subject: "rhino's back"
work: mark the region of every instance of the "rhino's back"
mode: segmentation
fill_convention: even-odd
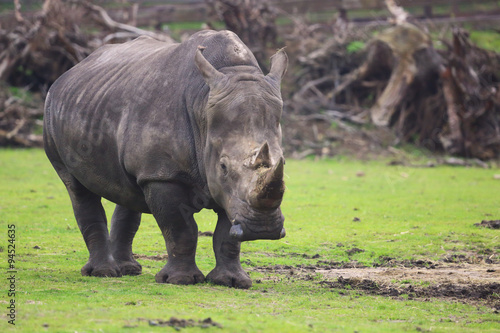
[[[147,37],[142,37],[124,44],[104,46],[59,78],[50,89],[46,102],[44,135],[47,154],[51,160],[65,165],[69,172],[90,190],[112,201],[141,210],[147,211],[140,184],[150,181],[179,181],[192,184],[203,181],[198,165],[199,151],[202,147],[198,125],[199,120],[208,90],[194,64],[194,55],[198,45],[206,46],[205,56],[217,68],[245,64],[257,66],[255,59],[249,50],[232,33],[200,32],[181,44],[166,44]]]

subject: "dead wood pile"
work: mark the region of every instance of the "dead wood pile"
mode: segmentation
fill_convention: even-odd
[[[46,91],[48,87],[57,77],[87,56],[92,50],[85,35],[79,29],[74,22],[81,22],[83,13],[75,10],[69,6],[64,4],[59,0],[49,0],[44,3],[42,10],[34,14],[31,18],[23,17],[20,11],[16,11],[17,24],[8,31],[4,26],[0,33],[0,79],[14,86],[22,86],[38,91]]]
[[[53,82],[62,74],[82,60],[98,47],[113,40],[126,41],[141,35],[147,35],[166,42],[174,42],[168,35],[140,29],[130,25],[114,21],[104,9],[87,1],[79,1],[45,0],[41,10],[29,16],[24,16],[20,9],[19,1],[15,0],[15,25],[6,27],[0,26],[0,82],[4,82],[11,86],[24,88],[44,96]],[[41,146],[41,136],[30,133],[40,121],[43,114],[40,102],[37,112],[31,105],[27,105],[9,91],[5,84],[0,85],[0,145]],[[95,32],[95,26],[101,26],[99,30]]]
[[[445,50],[436,50],[425,29],[412,21],[408,14],[391,0],[385,0],[394,18],[390,26],[377,24],[358,26],[351,24],[342,10],[326,24],[310,24],[301,16],[281,12],[262,0],[206,0],[210,13],[208,25],[221,20],[249,46],[265,71],[270,55],[285,44],[291,62],[282,89],[285,101],[284,124],[284,144],[288,153],[300,157],[310,154],[323,155],[335,154],[339,145],[350,145],[354,150],[363,151],[400,142],[414,143],[433,151],[443,151],[454,155],[484,159],[500,157],[500,54],[477,48],[471,43],[465,30],[454,28],[452,41],[443,41]],[[123,41],[145,34],[167,42],[173,42],[167,34],[141,30],[131,25],[114,21],[103,8],[84,0],[45,0],[41,11],[31,16],[23,15],[18,6],[15,15],[16,25],[9,28],[0,26],[0,80],[17,87],[27,87],[44,95],[54,80],[98,47],[108,42]],[[34,145],[37,140],[28,140],[29,134],[41,117],[30,105],[23,105],[14,111],[20,101],[7,90],[0,101],[0,144]],[[275,21],[278,14],[287,15],[292,24],[278,29]]]
[[[30,147],[34,146],[38,147],[42,147],[42,138],[40,134],[42,127],[43,110],[39,107],[44,104],[40,94],[28,94],[28,96],[22,96],[23,89],[9,88],[0,82],[0,146],[19,146]]]
[[[352,133],[363,124],[373,124],[384,133],[383,129],[389,129],[396,135],[396,142],[411,142],[433,151],[442,151],[455,155],[473,158],[490,159],[500,156],[500,55],[474,46],[465,31],[457,28],[453,29],[453,41],[445,42],[446,50],[436,50],[424,29],[406,20],[408,14],[396,10],[393,25],[383,29],[374,37],[367,38],[374,27],[354,28],[341,15],[335,18],[332,23],[323,25],[307,25],[303,19],[295,18],[295,28],[287,37],[288,53],[294,53],[295,68],[289,79],[294,87],[286,87],[291,93],[287,101],[285,115],[291,128],[305,127],[298,131],[285,131],[286,143],[292,151],[303,151],[299,155],[331,153],[332,144],[343,138],[331,133],[331,123]],[[385,141],[370,137],[367,142]],[[309,124],[296,126],[297,121]]]

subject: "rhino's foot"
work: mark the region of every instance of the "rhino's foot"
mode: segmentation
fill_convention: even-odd
[[[130,259],[132,260],[124,261],[119,261],[117,262],[122,275],[140,275],[142,272],[142,266],[134,259]]]
[[[183,285],[189,285],[194,284],[201,283],[205,281],[205,277],[203,274],[196,266],[192,268],[188,269],[173,266],[173,267],[166,265],[161,271],[156,274],[155,279],[157,283],[167,283]]]
[[[81,274],[84,276],[107,277],[121,277],[122,275],[120,268],[115,262],[109,262],[102,264],[95,264],[90,261],[81,269]]]
[[[247,273],[240,267],[233,270],[223,267],[215,267],[207,276],[207,281],[211,282],[215,284],[220,285],[237,288],[244,289],[249,289],[252,285],[252,281]]]

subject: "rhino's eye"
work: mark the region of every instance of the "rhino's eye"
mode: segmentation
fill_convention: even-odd
[[[220,167],[224,175],[225,176],[226,176],[228,172],[226,164],[222,163],[220,163]]]

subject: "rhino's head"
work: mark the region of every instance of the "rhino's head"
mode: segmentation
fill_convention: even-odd
[[[280,122],[283,104],[281,99],[280,82],[286,70],[288,60],[284,51],[279,51],[271,60],[271,71],[266,77],[261,73],[250,74],[246,71],[236,68],[227,70],[225,74],[215,69],[198,50],[195,59],[197,65],[210,89],[207,107],[207,141],[204,154],[206,174],[209,190],[216,203],[224,209],[233,225],[229,235],[240,241],[259,239],[279,239],[286,235],[283,227],[284,219],[280,207],[285,188],[283,180],[284,157],[281,147],[281,129]]]

